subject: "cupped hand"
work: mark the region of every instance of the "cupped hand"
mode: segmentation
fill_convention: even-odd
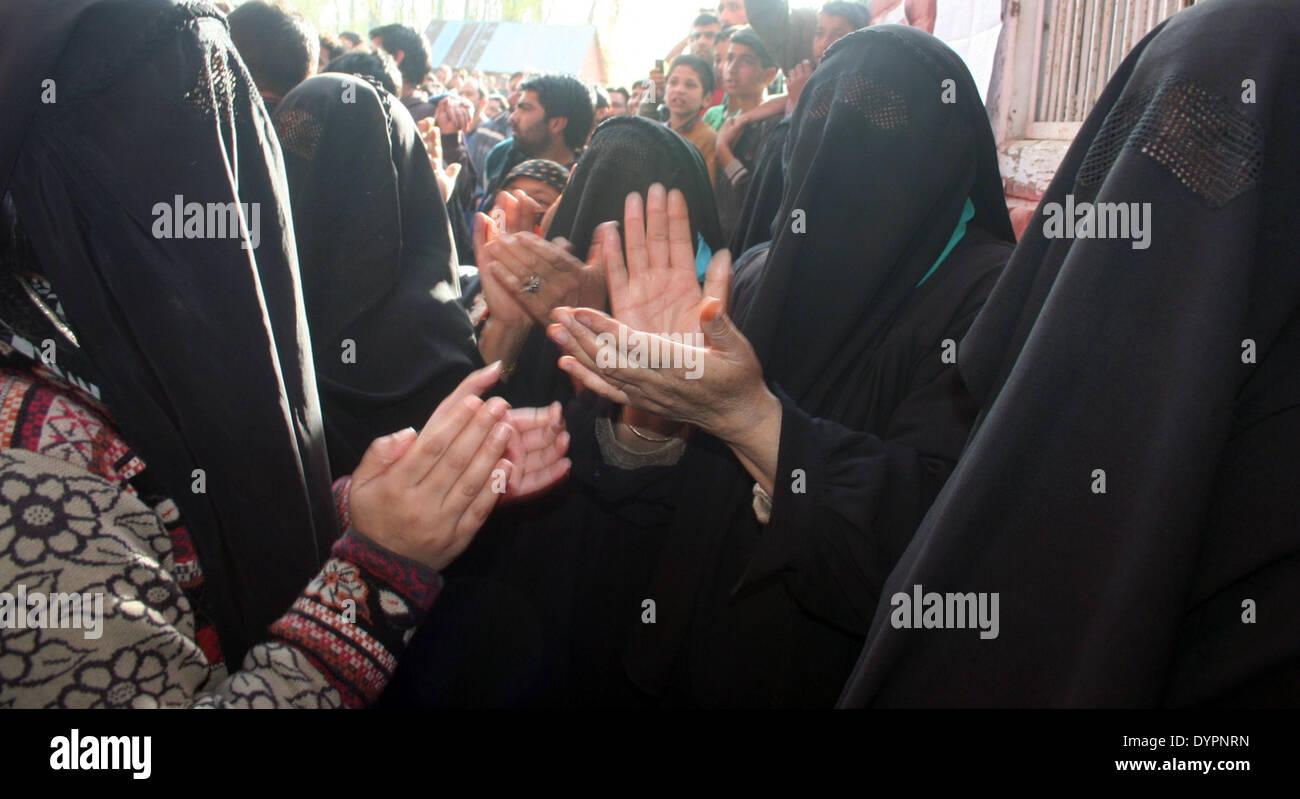
[[[479,271],[481,289],[490,314],[489,318],[492,324],[498,324],[508,328],[530,329],[532,322],[527,309],[515,291],[503,283],[496,270],[490,268],[486,246],[500,235],[500,228],[495,220],[482,213],[477,213],[474,218],[473,235],[475,258]]]
[[[474,105],[465,98],[449,95],[441,100],[435,110],[434,119],[438,127],[445,133],[456,133],[465,131],[469,126],[473,116]]]
[[[585,263],[574,256],[567,241],[560,239],[549,241],[532,233],[501,234],[485,245],[480,270],[499,287],[503,287],[513,300],[522,306],[533,322],[543,325],[549,324],[551,310],[566,305],[602,308],[605,302],[605,275],[594,244]]]
[[[468,546],[499,500],[534,495],[552,486],[566,475],[570,464],[563,456],[569,442],[555,407],[530,414],[509,411],[509,404],[497,397],[484,401],[480,396],[500,378],[500,363],[495,363],[470,375],[441,403],[419,433],[410,428],[372,442],[352,476],[349,504],[354,530],[395,553],[440,570],[452,562]]]
[[[501,233],[535,232],[541,218],[547,209],[524,192],[517,189],[512,191],[500,191],[494,200],[493,209],[490,215]]]
[[[504,457],[513,429],[504,419],[509,404],[497,397],[484,402],[478,395],[490,385],[484,372],[500,373],[495,365],[469,376],[470,390],[455,392],[440,405],[419,433],[409,429],[373,442],[352,476],[349,503],[354,530],[389,550],[440,571],[465,550],[502,496],[515,466]]]
[[[556,402],[546,408],[513,409],[506,412],[505,420],[515,431],[507,446],[506,457],[515,467],[510,474],[502,502],[508,503],[534,497],[549,490],[565,478],[571,467],[571,462],[566,456],[570,442],[570,434],[566,431],[560,403]]]
[[[454,189],[461,170],[461,164],[455,163],[445,167],[441,139],[441,132],[432,120],[426,118],[419,121],[417,127],[434,171],[439,191],[444,203],[448,201]]]
[[[792,109],[797,104],[803,89],[815,68],[810,60],[805,59],[791,69],[787,76],[788,109]]]
[[[745,128],[751,120],[746,114],[741,113],[725,121],[719,130],[715,146],[719,149],[730,152],[734,149],[735,143]]]
[[[480,273],[480,284],[494,323],[511,328],[521,329],[531,327],[532,321],[528,307],[513,289],[503,281],[504,273],[491,267],[492,256],[484,249],[501,235],[534,230],[545,209],[521,190],[503,191],[498,193],[490,216],[480,213],[475,215],[473,226],[473,243],[476,263]]]
[[[694,346],[631,327],[592,309],[559,308],[554,315],[559,322],[548,327],[548,334],[566,354],[560,359],[559,366],[585,387],[611,401],[669,419],[694,425],[731,444],[741,439],[756,410],[773,398],[763,379],[762,368],[751,345],[727,315],[719,298],[708,298],[700,309],[700,325],[705,339],[704,346]],[[651,367],[611,351],[615,342],[627,342],[632,346],[645,345],[647,352],[657,348],[659,367]]]

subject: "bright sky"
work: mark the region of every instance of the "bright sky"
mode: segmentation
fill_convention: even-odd
[[[625,84],[644,77],[658,58],[662,58],[688,31],[691,20],[704,8],[717,9],[715,0],[578,0],[548,0],[549,22],[553,24],[587,24],[589,16],[597,27],[608,58],[610,83]],[[339,25],[335,8],[348,8],[348,0],[305,0],[297,5],[325,30],[332,30]],[[416,19],[404,21],[423,31],[431,19],[433,3],[423,0],[410,4],[395,0],[385,0],[385,6],[393,11],[391,22],[399,20],[402,8],[417,8]],[[820,7],[826,0],[790,0],[791,7]],[[460,18],[458,7],[453,14],[449,9],[449,18]],[[462,5],[454,1],[445,3],[448,8]],[[612,15],[616,4],[619,13]]]
[[[600,30],[609,64],[611,82],[624,85],[644,77],[658,58],[662,58],[673,45],[686,35],[691,21],[703,7],[716,6],[707,0],[620,0],[618,14],[611,28],[601,23],[608,18],[608,0],[603,0],[598,6],[596,23]],[[557,0],[554,17],[564,15],[564,19],[552,18],[553,22],[568,24],[585,24],[591,4],[590,0]],[[792,0],[791,7],[820,7],[826,0]]]

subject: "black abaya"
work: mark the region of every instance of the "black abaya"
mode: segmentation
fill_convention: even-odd
[[[472,705],[629,706],[649,701],[627,679],[621,661],[630,619],[638,618],[664,530],[672,518],[674,468],[663,466],[626,472],[603,464],[593,434],[594,418],[606,409],[589,395],[572,400],[566,412],[574,464],[569,483],[549,496],[517,507],[499,509],[463,556],[446,571],[447,584],[436,607],[411,644],[383,703],[391,705],[452,706]],[[548,234],[567,238],[584,254],[599,223],[622,219],[626,195],[660,183],[686,195],[693,232],[710,249],[723,247],[705,164],[693,146],[666,126],[638,118],[615,118],[602,123],[573,173]],[[555,399],[557,382],[568,388],[570,379],[554,365],[559,353],[545,336],[535,335],[508,390],[540,401]]]
[[[886,26],[852,33],[832,46],[805,89],[791,122],[788,175],[776,236],[766,250],[752,250],[732,292],[733,312],[786,406],[771,524],[761,528],[750,507],[753,482],[722,443],[705,436],[693,437],[678,476],[675,513],[646,595],[657,601],[658,623],[635,625],[625,661],[633,682],[668,702],[731,706],[829,706],[841,690],[883,579],[958,457],[976,409],[943,345],[964,334],[1011,249],[1012,233],[1004,202],[991,130],[973,83],[957,55],[935,38],[910,28]],[[975,213],[961,242],[943,259],[969,198]],[[932,89],[947,77],[957,80],[958,103],[944,104]],[[803,469],[805,495],[796,493],[794,469]],[[799,212],[805,227],[783,224]]]
[[[968,629],[920,630],[894,628],[888,603],[880,606],[842,705],[1153,706],[1220,702],[1274,704],[1300,702],[1300,493],[1294,489],[1300,448],[1300,279],[1296,255],[1300,162],[1295,143],[1300,124],[1300,19],[1291,0],[1209,1],[1177,14],[1147,37],[1124,61],[1065,158],[1029,230],[961,348],[961,371],[985,409],[965,454],[883,591],[1000,592],[1000,635],[989,640]],[[1134,247],[1135,240],[1049,237],[1045,225],[1049,206],[1073,202],[1150,203],[1148,248]],[[1258,96],[1243,95],[1245,78]]]
[[[468,316],[460,304],[456,259],[446,212],[427,153],[407,109],[392,96],[357,77],[331,73],[310,78],[285,96],[274,117],[283,146],[303,276],[303,293],[311,332],[332,472],[336,477],[350,473],[373,440],[409,426],[420,430],[435,408],[481,362]]]
[[[287,224],[288,194],[281,157],[265,108],[231,42],[223,15],[208,4],[170,0],[48,1],[6,4],[0,29],[0,75],[8,116],[0,142],[0,167],[13,212],[40,261],[23,267],[43,274],[56,291],[77,339],[76,354],[123,434],[147,463],[158,490],[178,503],[203,565],[205,604],[215,622],[227,664],[237,664],[321,566],[337,531],[291,225]],[[220,209],[243,203],[243,222],[190,235],[159,215],[178,198]],[[56,102],[40,102],[49,86],[57,87]]]

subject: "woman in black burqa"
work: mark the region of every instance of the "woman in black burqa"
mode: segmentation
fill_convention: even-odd
[[[653,182],[681,190],[688,198],[692,238],[698,247],[701,241],[711,253],[726,246],[710,195],[711,191],[706,170],[701,178],[702,157],[681,147],[684,139],[674,132],[644,118],[627,116],[608,119],[600,125],[574,171],[547,233],[548,238],[562,237],[572,243],[576,253],[586,254],[600,223],[621,221],[624,201],[629,193],[635,192],[644,196]]]
[[[373,438],[410,426],[418,427],[467,374],[483,365],[468,316],[462,307],[448,218],[425,147],[407,111],[393,96],[357,77],[328,73],[308,79],[285,96],[273,116],[283,150],[302,274],[305,307],[310,327],[331,466],[336,476],[350,473]]]
[[[1295,705],[1300,699],[1300,497],[1295,487],[1300,454],[1300,281],[1296,255],[1300,112],[1300,18],[1289,0],[1209,1],[1178,14],[1151,33],[1123,62],[1064,160],[1027,234],[961,347],[960,370],[985,409],[961,462],[884,588],[886,597],[921,584],[927,592],[999,592],[998,637],[984,640],[975,630],[895,629],[889,602],[882,602],[842,705],[1178,706],[1205,703]],[[1071,195],[1079,203],[1150,203],[1146,248],[1133,248],[1132,235],[1116,239],[1050,238],[1044,230],[1050,208]]]
[[[61,705],[324,704],[363,701],[392,666],[360,674],[337,668],[337,637],[286,634],[288,611],[332,552],[362,564],[357,570],[420,601],[432,601],[441,556],[451,556],[502,495],[487,484],[494,465],[522,492],[529,463],[562,465],[557,439],[541,459],[519,453],[507,464],[497,454],[540,431],[508,416],[501,403],[469,402],[497,373],[486,369],[467,388],[460,414],[433,416],[420,435],[388,438],[370,451],[338,514],[333,500],[280,152],[267,114],[230,40],[223,15],[207,4],[172,0],[54,0],[0,11],[0,80],[11,122],[0,128],[0,193],[4,198],[0,244],[0,369],[10,406],[3,432],[6,494],[21,507],[23,480],[40,484],[40,513],[4,514],[4,584],[23,583],[25,567],[38,568],[50,584],[104,586],[105,636],[61,659],[19,657],[24,679],[4,684],[7,696],[21,703]],[[398,621],[366,639],[367,653],[381,663],[402,649]],[[475,490],[480,514],[449,503],[458,481]],[[183,202],[208,210],[168,226],[162,213]],[[85,674],[111,667],[113,683],[77,683]],[[430,470],[430,443],[455,440]],[[475,454],[455,464],[449,453],[462,445]],[[412,484],[403,467],[426,477]]]
[[[992,133],[976,88],[960,58],[936,38],[906,27],[889,26],[855,32],[832,46],[802,94],[790,130],[789,170],[778,230],[767,257],[741,271],[731,294],[738,330],[722,315],[701,325],[712,340],[697,381],[672,370],[594,367],[593,332],[618,333],[618,325],[591,311],[560,312],[572,356],[561,364],[606,397],[698,425],[663,503],[668,508],[653,578],[644,595],[656,601],[657,623],[645,624],[628,611],[627,671],[636,684],[666,702],[732,706],[829,706],[835,701],[866,635],[884,580],[956,462],[978,409],[949,356],[983,303],[1011,251],[1013,236],[1002,194]],[[761,524],[753,505],[756,475],[737,463],[745,435],[774,423],[780,435],[765,442],[771,521]],[[725,384],[743,363],[753,383]],[[957,103],[942,103],[942,86],[955,81]]]
[[[603,465],[592,431],[598,399],[589,393],[572,401],[564,414],[575,443],[571,444],[574,477],[556,493],[529,505],[500,511],[447,575],[448,584],[436,610],[416,636],[384,701],[391,705],[630,705],[646,700],[626,679],[621,660],[630,608],[639,609],[663,532],[663,503],[657,495],[640,496],[648,474],[671,474],[672,466],[652,467],[629,473]],[[620,221],[628,193],[644,196],[655,182],[683,191],[690,203],[689,236],[702,260],[724,247],[705,166],[697,150],[677,133],[649,120],[631,117],[611,119],[599,126],[563,194],[546,235],[571,241],[573,253],[586,254],[601,224]],[[533,343],[542,354],[521,358],[520,370],[538,366],[572,393],[570,378],[554,366],[560,352],[540,334]],[[547,274],[541,261],[528,268]],[[537,299],[543,319],[547,300]],[[554,388],[535,399],[554,398]],[[444,644],[453,639],[462,643],[454,648]]]
[[[614,117],[602,123],[592,137],[557,204],[543,234],[550,240],[564,240],[578,259],[586,258],[598,225],[620,221],[625,197],[633,191],[643,195],[654,182],[684,191],[691,200],[691,229],[700,265],[706,264],[713,253],[726,246],[718,219],[710,186],[702,158],[676,133],[641,117]],[[506,262],[529,267],[506,275],[506,293],[522,302],[533,325],[546,326],[551,310],[560,305],[586,304],[603,307],[605,299],[604,279],[592,270],[586,270],[594,276],[575,284],[547,270],[547,264],[522,251],[520,257]],[[532,329],[515,360],[517,368],[509,380],[509,399],[525,404],[541,405],[555,401],[568,401],[573,395],[571,380],[554,366],[560,354],[540,329]],[[534,275],[540,278],[540,290],[534,294],[519,291],[518,284]],[[479,271],[494,269],[492,256],[480,253]],[[468,294],[479,292],[484,278],[482,274],[467,287]],[[488,296],[488,306],[502,300]],[[499,315],[500,307],[489,313]]]
[[[3,187],[76,334],[76,346],[58,336],[62,368],[96,384],[118,427],[144,459],[157,492],[177,500],[204,570],[204,613],[214,621],[226,662],[234,668],[319,569],[340,531],[335,517],[311,360],[303,357],[309,337],[300,309],[294,246],[281,211],[288,199],[269,120],[252,92],[217,11],[202,5],[143,0],[131,3],[62,0],[8,13],[0,60],[10,117],[3,127]],[[158,238],[151,210],[179,194],[188,202],[245,202],[260,214],[256,248],[247,234],[197,239]],[[41,103],[42,80],[53,79],[58,102]]]

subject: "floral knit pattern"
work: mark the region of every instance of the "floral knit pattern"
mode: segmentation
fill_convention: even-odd
[[[436,597],[442,580],[434,571],[401,558],[350,532],[334,545],[331,559],[284,616],[272,626],[267,642],[250,649],[240,671],[228,675],[213,628],[195,611],[202,594],[202,571],[174,502],[146,503],[129,481],[145,468],[100,411],[65,387],[24,371],[0,367],[0,707],[333,707],[366,705],[377,696],[393,673],[397,655]],[[71,615],[67,603],[73,595],[86,601]],[[65,598],[60,615],[54,596]]]

